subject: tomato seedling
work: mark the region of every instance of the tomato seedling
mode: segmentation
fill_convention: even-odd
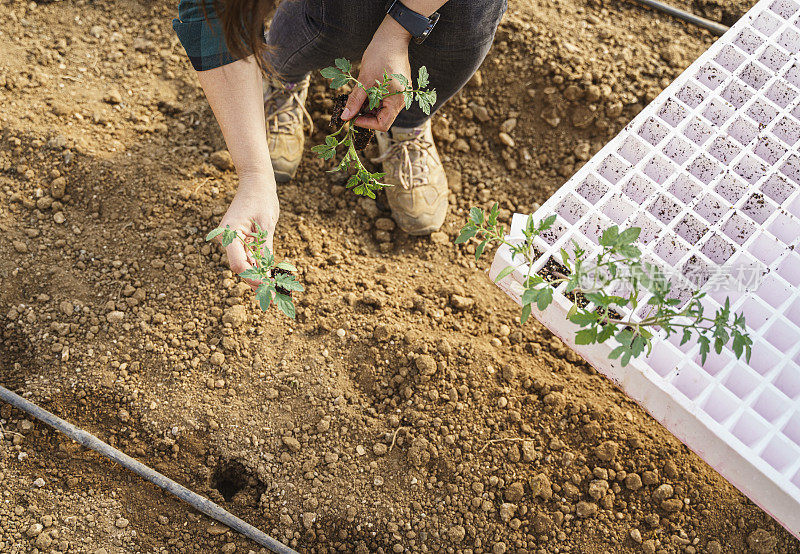
[[[274,256],[266,245],[268,232],[256,225],[256,233],[251,236],[243,236],[229,226],[216,228],[206,235],[206,242],[219,237],[222,245],[227,248],[235,240],[241,241],[249,258],[253,261],[254,266],[238,274],[241,278],[261,282],[256,290],[256,298],[262,311],[267,311],[273,303],[276,307],[290,318],[295,319],[295,308],[292,298],[292,291],[303,292],[304,288],[297,280],[294,274],[297,270],[293,264],[283,261],[277,263]]]
[[[579,327],[574,341],[580,345],[602,344],[614,337],[618,344],[609,354],[610,359],[620,359],[623,366],[646,351],[650,351],[655,333],[661,330],[668,336],[680,332],[682,345],[693,339],[699,343],[701,359],[703,364],[712,348],[718,355],[728,342],[737,359],[744,354],[749,362],[753,340],[747,335],[744,314],[732,312],[728,298],[712,317],[705,315],[701,300],[706,294],[695,288],[688,290],[689,297],[683,303],[672,291],[672,282],[657,265],[642,260],[641,250],[635,245],[642,229],[635,227],[622,230],[616,225],[607,228],[599,238],[600,252],[592,257],[574,241],[571,255],[562,247],[559,260],[551,260],[537,274],[531,271],[540,254],[534,244],[534,238],[551,227],[557,218],[554,214],[536,223],[531,215],[523,230],[524,240],[515,244],[507,240],[502,225],[498,223],[499,205],[495,204],[488,213],[477,207],[471,209],[468,220],[455,242],[459,244],[472,240],[477,240],[476,261],[488,245],[503,244],[510,248],[513,260],[521,258],[519,265],[507,267],[496,276],[496,282],[521,268],[524,272],[521,319],[522,324],[528,319],[534,306],[542,312],[552,303],[555,288],[565,282],[564,294],[574,302],[567,314],[568,319]],[[640,314],[623,316],[619,313]]]
[[[342,171],[350,173],[346,186],[358,195],[375,198],[375,192],[392,185],[381,182],[386,173],[379,172],[372,173],[364,166],[359,157],[358,152],[367,146],[373,135],[371,130],[357,127],[349,121],[342,121],[340,116],[347,96],[338,97],[331,123],[337,130],[326,136],[325,143],[310,148],[323,160],[334,159],[339,153],[339,148],[342,147],[343,153],[341,159],[331,172]],[[404,99],[406,109],[410,109],[415,100],[426,115],[430,115],[432,107],[436,102],[437,97],[435,89],[427,89],[429,78],[426,67],[420,67],[417,79],[417,89],[403,74],[389,74],[384,72],[382,80],[376,80],[374,85],[367,87],[352,75],[352,63],[346,59],[337,58],[334,65],[321,70],[322,76],[330,80],[330,88],[337,89],[349,84],[362,89],[366,92],[368,101],[368,111],[376,110],[384,99],[402,94]],[[403,89],[392,92],[389,87],[394,79]]]

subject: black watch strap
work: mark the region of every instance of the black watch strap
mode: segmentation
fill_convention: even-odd
[[[394,19],[407,30],[418,44],[422,43],[428,36],[438,21],[439,17],[439,12],[435,13],[429,18],[407,7],[399,0],[394,0],[386,13]]]

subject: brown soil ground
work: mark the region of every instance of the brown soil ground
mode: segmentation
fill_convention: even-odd
[[[797,541],[537,323],[516,324],[517,307],[487,280],[471,248],[451,244],[469,206],[500,202],[503,218],[534,209],[709,45],[712,36],[626,2],[586,0],[513,0],[482,73],[435,120],[436,135],[453,184],[452,211],[442,233],[421,240],[388,229],[384,204],[356,199],[309,154],[296,181],[280,188],[282,215],[275,242],[280,255],[296,262],[308,291],[300,297],[297,322],[256,309],[250,291],[227,270],[218,250],[204,243],[203,235],[217,224],[236,188],[235,174],[211,164],[223,141],[170,25],[175,3],[0,0],[0,353],[0,382],[190,487],[303,552],[588,552],[800,552]],[[248,552],[259,547],[190,510],[182,503],[6,406],[0,406],[0,552]],[[693,7],[715,18],[736,18],[750,2],[695,2]],[[316,79],[309,104],[320,129],[332,101],[322,82]],[[513,150],[498,141],[501,124],[517,143]]]

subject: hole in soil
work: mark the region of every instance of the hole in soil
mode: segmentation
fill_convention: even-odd
[[[248,471],[240,462],[230,461],[220,464],[216,469],[212,478],[211,487],[217,490],[227,502],[233,501],[234,496],[248,486]]]

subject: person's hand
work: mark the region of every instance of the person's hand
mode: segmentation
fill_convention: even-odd
[[[411,83],[408,50],[411,35],[388,15],[376,32],[363,55],[358,79],[367,88],[373,86],[376,80],[383,81],[383,74],[403,74]],[[374,112],[356,117],[354,123],[358,126],[380,131],[388,131],[397,116],[404,107],[404,98],[401,93],[384,99]],[[341,117],[346,121],[352,119],[360,110],[367,98],[366,92],[361,87],[357,87],[351,92]],[[388,89],[393,92],[403,90],[397,79],[392,79]]]
[[[273,242],[274,232],[279,216],[279,203],[276,191],[275,181],[264,176],[255,176],[251,177],[240,177],[240,184],[236,195],[230,205],[220,224],[221,227],[229,226],[241,236],[251,236],[257,232],[256,225],[268,232],[266,246],[273,252]],[[225,248],[230,268],[237,275],[251,267],[253,260],[248,258],[243,244],[238,240],[234,240],[229,246]],[[255,289],[261,284],[257,281],[247,280],[251,287]]]

